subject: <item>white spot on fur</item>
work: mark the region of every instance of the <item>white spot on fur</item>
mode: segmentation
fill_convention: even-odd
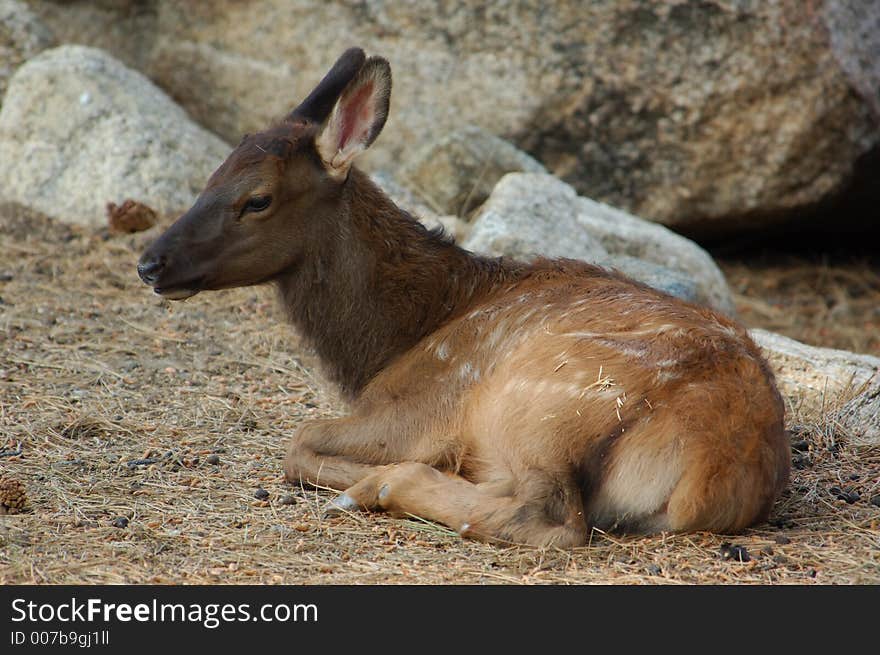
[[[671,372],[664,370],[656,372],[655,376],[658,382],[663,383],[678,379],[682,376],[677,373]]]
[[[505,332],[500,324],[495,327],[489,335],[487,339],[487,344],[493,348],[498,345]]]
[[[435,353],[437,358],[442,361],[446,361],[449,357],[448,348],[446,342],[442,342],[435,348]]]
[[[473,367],[473,365],[469,362],[465,362],[459,369],[459,376],[462,381],[467,382],[476,382],[480,379],[481,373],[479,369]]]

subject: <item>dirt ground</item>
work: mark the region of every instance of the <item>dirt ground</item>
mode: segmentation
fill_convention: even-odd
[[[344,410],[280,316],[270,287],[203,294],[183,303],[164,302],[138,281],[134,267],[137,256],[156,230],[127,237],[57,226],[13,207],[0,208],[0,472],[25,484],[30,511],[0,518],[0,583],[202,583],[377,584],[781,583],[785,584],[880,583],[880,448],[856,450],[824,417],[789,416],[795,466],[791,484],[768,523],[736,536],[697,534],[632,538],[594,533],[589,546],[571,551],[491,546],[461,539],[440,525],[373,514],[321,519],[320,510],[329,493],[287,485],[280,470],[287,438],[304,418],[339,414]],[[819,312],[822,301],[785,301],[785,264],[771,278],[750,273],[754,264],[728,264],[743,319],[811,342],[878,353],[876,306],[862,304],[865,283],[877,291],[877,270],[833,266],[816,273],[843,302]]]

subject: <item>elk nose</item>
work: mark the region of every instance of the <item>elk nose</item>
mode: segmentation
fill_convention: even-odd
[[[166,258],[163,256],[146,258],[139,262],[137,266],[137,270],[140,277],[146,284],[153,285],[158,279],[159,275],[164,268],[166,263]]]

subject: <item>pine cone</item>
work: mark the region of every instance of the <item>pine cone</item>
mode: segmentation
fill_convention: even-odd
[[[107,213],[110,230],[117,233],[129,233],[147,230],[156,223],[157,216],[155,211],[146,205],[128,198],[120,207],[111,202],[107,204]]]
[[[17,514],[25,510],[27,503],[27,497],[25,487],[20,481],[7,477],[0,477],[0,514]]]

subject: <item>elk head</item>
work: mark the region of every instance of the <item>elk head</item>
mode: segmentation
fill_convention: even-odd
[[[252,285],[273,280],[281,274],[295,271],[301,262],[334,235],[335,223],[345,210],[344,191],[352,161],[373,143],[387,119],[391,86],[390,66],[386,60],[376,57],[366,58],[362,49],[353,48],[345,52],[309,96],[280,123],[263,132],[246,136],[212,176],[192,207],[145,251],[137,266],[139,277],[163,297],[180,301],[201,291]]]

